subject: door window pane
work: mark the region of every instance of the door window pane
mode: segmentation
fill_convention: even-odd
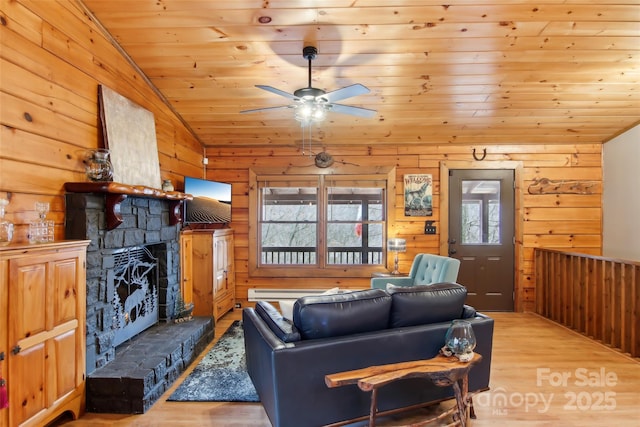
[[[461,233],[461,244],[500,244],[500,180],[462,180]]]

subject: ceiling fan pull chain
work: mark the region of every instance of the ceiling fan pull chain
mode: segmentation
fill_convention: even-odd
[[[306,154],[305,150],[306,146],[306,141],[307,135],[305,131],[306,125],[305,127],[303,123],[301,124],[302,142],[302,153],[304,157]]]

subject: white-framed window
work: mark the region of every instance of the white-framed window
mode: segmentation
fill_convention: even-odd
[[[395,169],[381,173],[342,173],[338,170],[331,173],[312,173],[286,174],[263,171],[250,171],[250,246],[249,251],[250,273],[257,276],[310,277],[319,275],[362,277],[383,269],[386,263],[386,252],[385,245],[390,212],[389,195],[393,201],[395,184]]]

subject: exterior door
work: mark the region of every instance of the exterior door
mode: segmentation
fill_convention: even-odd
[[[490,311],[514,311],[514,242],[515,238],[514,221],[515,212],[514,197],[514,170],[487,170],[475,169],[457,170],[451,169],[449,173],[449,255],[461,261],[458,282],[467,287],[468,291],[467,303],[479,310]]]

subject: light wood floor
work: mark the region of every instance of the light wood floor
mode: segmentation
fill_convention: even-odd
[[[491,313],[495,320],[495,327],[490,391],[474,396],[477,419],[471,422],[472,427],[524,426],[636,427],[640,426],[640,361],[626,356],[534,314],[526,313]],[[59,424],[69,427],[122,426],[214,426],[219,427],[262,426],[267,427],[271,425],[261,405],[249,403],[204,403],[166,402],[168,397],[197,363],[199,358],[148,412],[142,415],[86,414],[77,421],[63,421]],[[241,317],[240,310],[234,310],[216,324],[216,339],[222,335],[232,321]],[[378,426],[394,426],[414,422],[417,414],[398,420],[380,420]]]

